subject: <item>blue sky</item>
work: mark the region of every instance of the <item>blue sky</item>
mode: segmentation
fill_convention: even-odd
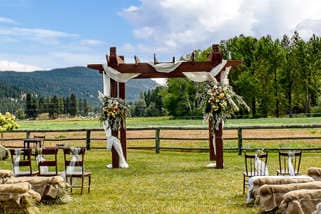
[[[108,52],[110,46],[117,46],[119,55],[125,55],[126,61],[133,62],[133,56],[138,55],[142,61],[151,61],[155,52],[160,60],[169,60],[173,56],[179,57],[188,53],[195,49],[202,49],[220,41],[242,34],[258,37],[269,34],[276,38],[280,37],[284,34],[290,35],[297,29],[303,38],[309,38],[313,33],[320,36],[321,30],[321,0],[232,0],[116,0],[0,0],[0,70],[11,70],[28,71],[80,65],[84,66],[89,63],[105,63],[104,55]]]

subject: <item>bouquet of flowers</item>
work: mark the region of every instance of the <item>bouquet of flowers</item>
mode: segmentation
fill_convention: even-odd
[[[125,101],[119,98],[110,97],[104,96],[102,99],[102,105],[103,103],[102,112],[100,117],[100,121],[104,121],[106,120],[108,121],[108,125],[110,126],[112,130],[116,131],[117,130],[121,127],[121,121],[125,121],[126,116],[129,114],[129,109]]]
[[[248,111],[250,110],[248,106],[241,97],[234,92],[231,86],[227,85],[222,85],[218,83],[215,83],[207,92],[207,100],[205,108],[205,119],[212,119],[213,121],[213,128],[218,129],[218,126],[220,122],[224,121],[228,118],[229,118],[235,113],[239,111],[239,106],[241,106],[245,107]]]

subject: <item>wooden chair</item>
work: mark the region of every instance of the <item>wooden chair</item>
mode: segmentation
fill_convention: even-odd
[[[31,148],[21,148],[17,149],[10,149],[11,158],[13,167],[13,170],[14,176],[18,177],[21,176],[33,176],[38,174],[38,172],[32,170],[31,156],[31,152],[32,152]],[[22,168],[23,170],[21,171],[20,169]],[[28,157],[25,159],[23,158]]]
[[[44,147],[45,135],[34,135],[33,138],[38,139],[42,140],[41,141],[40,146],[39,144],[40,148]]]
[[[245,172],[243,172],[243,195],[245,192],[246,184],[248,184],[248,180],[250,177],[257,176],[264,176],[268,174],[267,167],[268,153],[256,154],[246,154],[245,152]]]
[[[37,155],[38,167],[39,175],[42,176],[53,176],[58,175],[57,157],[58,149],[59,148],[53,147],[50,147],[46,148],[42,148],[38,150],[38,157]]]
[[[66,179],[69,183],[71,188],[71,193],[73,188],[81,188],[81,195],[83,192],[83,188],[86,187],[88,188],[88,193],[90,192],[91,178],[91,172],[85,172],[84,165],[84,161],[85,151],[86,151],[85,147],[76,147],[74,148],[64,148],[64,152],[65,172]],[[72,180],[74,177],[79,178],[81,178],[81,185],[73,185],[73,180]],[[88,185],[84,187],[84,181],[85,177],[88,177]],[[79,171],[74,169],[77,167]],[[68,180],[69,177],[69,182]]]
[[[279,151],[279,168],[277,171],[277,175],[290,175],[295,176],[299,175],[300,165],[301,164],[302,150],[298,150],[300,151],[289,151],[287,152],[283,151]]]

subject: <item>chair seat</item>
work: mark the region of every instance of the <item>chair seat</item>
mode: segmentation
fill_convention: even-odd
[[[250,172],[247,172],[249,173],[243,172],[243,175],[247,177],[260,176],[265,176],[265,174],[259,174],[258,172],[254,171]]]
[[[67,173],[66,176],[71,177],[69,176],[76,177],[89,176],[93,173],[89,172],[84,172],[82,175],[82,172],[75,172],[71,173]]]
[[[30,172],[28,171],[19,171],[19,173],[14,174],[15,177],[28,176],[34,176],[39,174],[39,172],[37,171],[35,171],[30,174]]]
[[[42,176],[52,176],[59,175],[59,173],[53,172],[47,172],[43,173],[40,173],[37,175]]]
[[[290,175],[290,173],[288,171],[284,170],[277,170],[277,174],[280,175]],[[296,169],[294,173],[295,175],[299,175],[299,174]]]

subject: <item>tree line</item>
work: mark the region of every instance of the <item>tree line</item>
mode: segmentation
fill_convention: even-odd
[[[60,97],[56,96],[48,97],[38,97],[28,93],[26,96],[24,109],[23,113],[20,109],[17,113],[18,118],[30,118],[34,119],[38,117],[39,114],[48,113],[49,119],[55,119],[62,115],[67,115],[71,117],[79,116],[87,116],[91,108],[87,103],[87,99],[78,99],[75,94],[71,94],[70,96],[66,97]]]
[[[252,118],[273,116],[277,117],[302,113],[307,114],[321,113],[321,38],[315,35],[304,41],[296,31],[290,38],[286,34],[280,39],[273,39],[269,35],[258,38],[241,35],[227,40],[221,41],[220,46],[224,54],[225,58],[238,59],[243,61],[242,65],[237,67],[231,71],[229,76],[230,82],[236,92],[241,95],[251,108],[251,112],[240,111],[239,115],[254,117]],[[189,116],[201,116],[203,112],[202,105],[202,93],[205,87],[204,83],[195,83],[187,79],[177,78],[179,79],[169,79],[166,86],[161,86],[142,94],[139,100],[131,104],[132,116],[151,116],[168,115],[176,117]],[[196,61],[205,61],[211,50],[209,48],[205,50],[197,50],[194,52]],[[187,59],[190,56],[186,55],[183,59]]]

